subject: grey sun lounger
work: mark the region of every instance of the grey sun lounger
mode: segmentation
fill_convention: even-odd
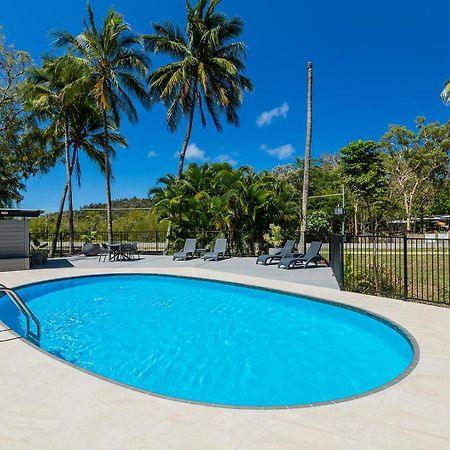
[[[318,262],[323,261],[328,266],[328,262],[325,258],[320,255],[320,250],[323,242],[317,241],[313,241],[305,254],[296,253],[292,253],[287,255],[281,259],[278,265],[278,268],[287,269],[292,269],[297,267],[302,268],[306,268],[311,263],[318,264]]]
[[[217,261],[225,258],[225,254],[227,249],[227,239],[223,238],[218,238],[215,243],[214,250],[210,252],[207,252],[204,256],[204,260],[212,260]]]
[[[293,249],[295,244],[295,240],[287,240],[282,248],[279,249],[278,252],[272,255],[261,255],[256,259],[256,264],[264,265],[268,265],[279,261],[289,254],[292,254]]]
[[[186,260],[191,259],[195,256],[196,246],[196,239],[186,239],[185,242],[183,250],[180,252],[178,252],[173,255],[173,260],[181,260],[185,261]]]

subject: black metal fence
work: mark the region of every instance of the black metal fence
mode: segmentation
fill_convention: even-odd
[[[332,268],[341,288],[350,291],[379,295],[406,300],[421,301],[450,306],[450,239],[422,237],[409,237],[405,235],[393,235],[389,236],[371,235],[363,236],[332,236],[330,240],[330,258]]]
[[[137,242],[139,251],[143,253],[154,254],[162,254],[165,249],[166,242],[166,233],[158,231],[126,232],[116,230],[113,234],[113,242],[126,243]],[[70,242],[68,233],[62,232],[58,234],[55,256],[66,256],[70,254]],[[32,237],[42,245],[46,244],[50,248],[55,234],[38,234],[34,233]],[[81,253],[82,246],[85,242],[84,237],[85,233],[74,232],[74,254]],[[97,232],[94,242],[108,242],[108,232]]]
[[[168,240],[166,231],[138,231],[134,232],[118,231],[114,231],[113,236],[113,242],[124,243],[129,243],[134,242],[138,244],[138,248],[141,253],[154,254],[161,254],[167,251],[169,253],[182,249],[185,238],[196,238],[198,247],[213,249],[215,240],[219,237],[225,237],[228,241],[228,250],[232,256],[254,256],[264,251],[268,251],[268,245],[263,242],[258,242],[250,237],[239,234],[235,236],[228,236],[218,231],[211,231],[186,232],[181,232],[170,235]],[[70,242],[68,232],[62,232],[58,234],[55,256],[66,256],[70,255]],[[50,249],[54,235],[50,233],[38,234],[34,232],[32,238],[42,244],[47,244],[48,248]],[[85,233],[74,232],[74,254],[81,253]],[[97,232],[94,242],[103,243],[108,242],[108,236],[107,232]]]

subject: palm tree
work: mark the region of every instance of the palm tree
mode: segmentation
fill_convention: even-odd
[[[450,105],[450,79],[445,82],[443,90],[441,93],[441,98],[445,105]]]
[[[150,107],[150,98],[142,80],[147,77],[149,61],[142,48],[140,36],[132,32],[131,28],[124,20],[123,16],[111,9],[105,18],[101,29],[97,29],[92,8],[88,4],[88,20],[84,22],[84,31],[76,37],[62,30],[56,33],[55,47],[67,46],[79,56],[90,70],[89,78],[93,86],[93,93],[96,104],[102,113],[104,139],[103,137],[104,166],[106,185],[106,193],[108,232],[109,243],[113,241],[111,194],[110,184],[111,178],[110,154],[108,121],[110,115],[117,125],[120,126],[120,113],[124,111],[130,122],[136,122],[138,118],[137,111],[129,95],[135,96],[145,107]]]
[[[79,102],[73,109],[70,116],[70,127],[69,131],[70,141],[72,148],[71,165],[70,169],[72,175],[74,170],[76,175],[78,186],[81,186],[81,168],[79,160],[79,151],[83,150],[88,157],[100,170],[104,175],[103,130],[103,120],[102,116],[94,105],[92,98],[87,97],[85,102]],[[108,120],[109,138],[109,149],[110,157],[115,157],[115,151],[111,143],[126,147],[128,142],[118,133],[113,121]],[[68,184],[66,183],[61,200],[59,210],[56,221],[56,229],[51,246],[50,255],[53,256],[56,250],[57,240],[63,212],[64,204],[68,189]],[[53,150],[57,155],[60,149],[56,144]]]
[[[154,71],[149,78],[151,97],[164,102],[167,108],[166,120],[169,130],[175,132],[182,117],[187,117],[188,121],[184,142],[180,154],[177,178],[181,180],[186,152],[190,140],[196,106],[198,106],[202,125],[206,127],[205,106],[211,117],[217,130],[221,131],[220,113],[225,113],[227,122],[236,126],[240,125],[237,110],[242,104],[244,91],[251,91],[253,86],[250,80],[241,74],[244,70],[245,46],[242,41],[232,41],[242,33],[243,23],[237,16],[230,19],[215,9],[219,0],[210,0],[209,7],[206,0],[200,0],[194,7],[187,1],[187,20],[184,33],[170,23],[164,24],[153,24],[154,34],[143,37],[146,48],[153,50],[155,54],[161,53],[172,57],[174,61]]]
[[[309,190],[309,181],[310,163],[312,132],[312,83],[313,79],[312,68],[312,63],[308,61],[308,86],[307,109],[306,143],[305,146],[304,171],[302,198],[302,216],[300,234],[299,250],[304,253],[306,249],[306,239],[307,217],[308,200]]]
[[[37,121],[46,125],[43,131],[44,140],[51,143],[53,149],[61,149],[59,143],[63,142],[66,171],[66,180],[63,198],[61,203],[63,208],[67,192],[68,198],[70,254],[74,253],[74,231],[72,197],[72,186],[71,181],[73,164],[71,164],[69,131],[71,114],[77,102],[81,101],[88,89],[85,79],[86,69],[75,61],[64,57],[58,58],[47,56],[43,58],[43,67],[33,67],[29,69],[27,79],[23,89],[26,107],[33,115]],[[55,233],[54,242],[56,247],[57,232]],[[61,220],[59,217],[58,230]]]

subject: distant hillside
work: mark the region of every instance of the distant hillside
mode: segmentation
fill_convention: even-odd
[[[152,201],[146,198],[140,198],[134,197],[129,199],[125,198],[112,200],[113,216],[113,226],[115,231],[132,232],[155,231],[153,230],[165,231],[168,225],[164,224],[160,224],[157,217],[150,208],[152,207]],[[93,203],[88,205],[84,205],[74,212],[74,217],[75,229],[77,233],[85,233],[89,231],[99,231],[104,232],[107,230],[106,223],[106,203]],[[54,233],[57,213],[51,213],[30,221],[30,229],[33,234],[41,236]],[[67,211],[65,211],[63,217],[61,231],[66,232],[68,231]]]
[[[129,199],[128,198],[124,198],[112,200],[112,208],[148,208],[152,206],[152,201],[147,198],[140,198],[134,197]],[[88,209],[106,209],[106,203],[93,203],[91,204],[82,206],[79,210]]]

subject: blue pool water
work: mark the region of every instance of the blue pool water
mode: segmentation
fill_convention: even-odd
[[[353,396],[378,387],[400,375],[409,365],[413,357],[412,347],[407,339],[393,328],[380,321],[352,310],[289,295],[227,284],[173,277],[141,275],[111,275],[68,279],[23,287],[18,292],[40,320],[42,329],[41,348],[83,368],[122,383],[159,394],[188,400],[228,405],[267,406],[306,404]],[[11,304],[5,300],[0,303],[0,319],[19,333],[24,334],[25,321]]]

